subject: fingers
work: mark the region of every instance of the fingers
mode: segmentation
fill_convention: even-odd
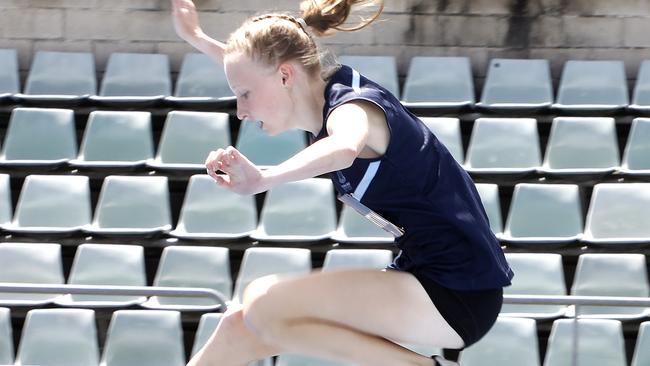
[[[220,148],[215,151],[212,151],[208,156],[205,162],[206,170],[207,174],[211,176],[218,184],[230,184],[230,178],[216,173],[218,171],[222,171],[228,175],[232,174],[231,164],[235,163],[241,155],[239,153],[234,147],[230,146],[225,149]]]

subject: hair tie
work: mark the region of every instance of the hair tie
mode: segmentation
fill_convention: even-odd
[[[306,22],[303,18],[299,17],[295,18],[296,22],[302,27],[305,32],[307,32],[307,26]]]

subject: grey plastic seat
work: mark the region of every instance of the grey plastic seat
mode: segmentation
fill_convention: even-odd
[[[460,109],[473,107],[475,102],[473,78],[469,57],[439,57],[417,56],[411,59],[403,90],[402,99],[403,104],[412,110],[423,109]]]
[[[257,225],[257,211],[254,195],[240,195],[217,185],[211,177],[206,174],[198,174],[190,177],[181,209],[179,219],[175,229],[171,231],[170,235],[181,238],[198,239],[228,239],[239,238],[247,236],[255,230]]]
[[[18,60],[17,51],[14,49],[0,49],[0,100],[10,97],[13,94],[19,93],[20,89],[20,84],[18,68]]]
[[[268,241],[315,241],[330,238],[336,230],[337,222],[334,189],[331,180],[323,178],[311,178],[303,180],[285,183],[274,187],[267,192],[263,205],[257,229],[249,236],[254,239]]]
[[[305,148],[307,146],[305,132],[301,130],[295,129],[286,131],[274,136],[267,135],[259,126],[257,122],[247,120],[241,121],[236,143],[236,148],[252,162],[258,166],[265,167],[276,165],[286,160]]]
[[[10,176],[7,174],[0,174],[0,228],[3,228],[11,223],[12,218],[13,214],[13,210],[11,197]]]
[[[172,94],[172,85],[170,71],[169,57],[164,54],[130,53],[121,53],[117,52],[110,55],[102,80],[98,96],[92,96],[91,100],[102,104],[119,105],[148,104],[160,102],[163,98]]]
[[[97,244],[81,244],[77,248],[67,281],[71,285],[84,285],[147,286],[144,258],[144,247],[136,245]],[[138,304],[145,301],[147,297],[139,296],[117,295],[87,295],[69,294],[56,299],[55,303],[61,306],[88,307],[123,307]]]
[[[559,319],[554,321],[548,341],[548,345],[544,360],[543,366],[572,366],[572,350],[577,349],[577,366],[589,366],[593,365],[606,366],[627,366],[624,340],[621,322],[617,320],[605,319],[578,319],[576,325],[572,319]],[[577,348],[576,348],[573,341],[577,331]]]
[[[593,111],[601,113],[614,112],[622,109],[628,106],[629,102],[627,83],[623,61],[619,60],[610,61],[606,60],[570,60],[565,63],[559,85],[556,103],[552,107],[563,112],[586,112]]]
[[[163,176],[115,176],[107,176],[103,182],[92,223],[88,229],[89,233],[108,235],[112,234],[117,235],[123,234],[130,235],[153,235],[169,231],[171,227],[171,212],[169,199],[168,178]]]
[[[462,136],[460,126],[460,119],[453,117],[419,117],[422,121],[446,147],[459,164],[463,164],[465,160],[462,142]]]
[[[228,299],[231,299],[232,287],[232,281],[230,272],[229,249],[224,247],[174,246],[167,246],[163,250],[153,282],[153,286],[206,288],[218,291]],[[153,296],[140,306],[153,309],[197,310],[204,310],[217,309],[220,305],[211,299],[203,298]]]
[[[631,103],[628,108],[634,112],[642,112],[644,113],[650,111],[650,60],[643,60],[639,67],[633,92]]]
[[[492,365],[509,366],[518,366],[522,365],[533,366],[540,366],[540,359],[537,335],[537,329],[535,320],[523,318],[510,318],[500,316],[494,325],[486,335],[476,343],[462,350],[459,356],[459,364],[466,366]]]
[[[490,60],[480,102],[476,106],[491,111],[539,111],[548,109],[554,102],[550,68],[548,60],[542,59],[510,59],[496,58]]]
[[[307,274],[312,270],[311,263],[311,254],[310,249],[296,248],[262,247],[246,248],[236,280],[233,295],[233,302],[241,303],[245,288],[254,280],[267,275],[300,274]]]
[[[11,321],[11,310],[7,308],[0,307],[0,365],[10,365],[14,364],[14,352],[13,333]]]
[[[118,310],[113,313],[107,333],[100,365],[105,366],[184,366],[186,362],[180,312],[167,310]]]
[[[362,75],[382,86],[397,98],[400,98],[398,77],[396,60],[394,56],[376,56],[354,55],[343,55],[338,57],[340,63],[349,66],[357,71]]]
[[[205,171],[205,161],[210,151],[220,148],[225,148],[231,144],[229,121],[228,113],[197,112],[187,111],[172,111],[167,114],[166,121],[161,135],[157,153],[153,160],[148,162],[148,166],[159,169],[171,169],[180,170],[191,169]]]
[[[573,174],[580,175],[603,175],[611,173],[620,166],[620,158],[614,118],[600,117],[556,117],[553,121],[542,167],[538,170],[542,173],[553,175]]]
[[[97,94],[97,85],[94,56],[89,52],[70,52],[36,51],[26,82],[24,94],[16,96],[26,102],[78,102],[86,99],[91,95]]]
[[[541,155],[539,143],[539,135],[537,129],[537,120],[530,118],[478,118],[474,124],[468,147],[465,168],[471,173],[504,174],[523,174],[532,173],[541,166]]]
[[[323,271],[342,269],[366,268],[375,269],[383,269],[390,265],[393,259],[393,252],[387,249],[332,249],[327,251],[323,264]]]
[[[631,366],[642,366],[650,364],[650,321],[646,321],[640,324],[633,355],[632,359]]]
[[[193,105],[213,102],[235,101],[235,97],[230,89],[223,67],[217,63],[207,55],[200,53],[186,53],[183,58],[176,83],[173,97],[166,97],[166,100],[175,103],[189,105]]]
[[[49,284],[62,285],[64,280],[61,250],[61,244],[45,243],[1,243],[0,248],[0,283],[10,283]],[[34,306],[48,304],[61,295],[53,294],[19,293],[0,293],[0,304],[11,306]]]
[[[650,183],[601,183],[594,186],[587,215],[584,235],[582,240],[591,243],[615,244],[636,243],[646,243],[650,241]]]
[[[191,354],[193,356],[205,345],[212,334],[217,327],[222,318],[223,313],[205,313],[201,315],[197,329],[194,335],[194,339]]]
[[[74,116],[73,110],[67,109],[25,108],[20,107],[13,110],[11,114],[0,157],[0,165],[24,165],[31,166],[60,165],[65,163],[77,155],[77,147]]]
[[[99,362],[99,351],[95,321],[95,311],[87,309],[34,309],[27,313],[15,362],[16,365],[69,366],[97,366]]]
[[[74,167],[118,167],[141,166],[154,157],[154,147],[150,112],[130,111],[93,111],[89,115],[78,157],[69,163]]]
[[[85,176],[29,175],[24,181],[16,207],[13,221],[4,227],[9,231],[27,233],[70,233],[79,231],[91,223],[92,216],[89,178]]]
[[[498,236],[503,232],[503,223],[499,192],[499,188],[497,184],[491,183],[478,183],[475,184],[490,223],[490,226],[494,234]]]
[[[331,235],[331,240],[344,243],[355,243],[359,244],[368,243],[390,243],[394,242],[394,236],[383,230],[359,214],[352,208],[348,206],[343,206],[336,231]]]
[[[575,277],[571,289],[571,294],[578,296],[611,296],[634,297],[650,297],[650,286],[648,281],[646,260],[644,254],[613,254],[591,253],[589,254],[581,254],[578,259]],[[589,317],[619,319],[638,319],[650,315],[650,308],[630,307],[623,307],[579,306],[575,313],[581,317]]]
[[[623,155],[621,166],[619,171],[625,174],[645,176],[650,175],[650,119],[646,118],[635,118],[632,123]]]
[[[569,243],[581,239],[584,228],[582,206],[578,184],[541,184],[519,183],[515,187],[504,232],[500,239],[511,242],[534,243]]]
[[[510,266],[516,274],[512,281],[512,285],[504,288],[504,295],[539,295],[562,296],[567,295],[562,259],[561,254],[549,253],[506,253],[506,258]],[[511,317],[523,317],[539,319],[552,319],[564,316],[568,307],[564,305],[536,305],[503,304],[500,315]]]

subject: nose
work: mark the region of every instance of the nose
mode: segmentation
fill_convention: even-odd
[[[249,117],[248,112],[246,112],[242,105],[242,104],[238,99],[237,104],[237,118],[241,120],[243,120]]]

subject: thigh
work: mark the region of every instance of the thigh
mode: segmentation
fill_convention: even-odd
[[[261,301],[271,316],[287,318],[314,318],[343,325],[364,332],[386,338],[401,343],[410,343],[430,345],[439,347],[458,348],[463,346],[463,341],[442,316],[418,280],[410,273],[392,270],[358,269],[321,272],[316,272],[306,275],[263,279],[246,291],[244,302],[245,307],[252,302]]]

